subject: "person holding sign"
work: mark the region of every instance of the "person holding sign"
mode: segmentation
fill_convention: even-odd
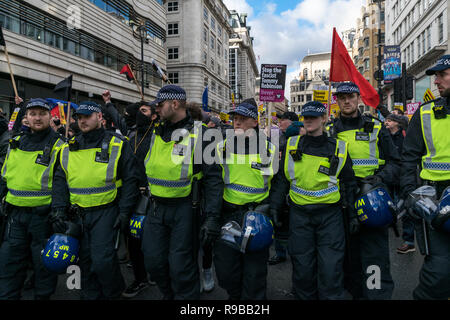
[[[51,220],[52,184],[53,172],[59,167],[57,156],[64,142],[59,135],[50,128],[50,107],[44,99],[37,98],[29,101],[26,106],[26,117],[29,123],[30,131],[16,136],[11,139],[6,159],[1,172],[2,178],[0,184],[0,199],[6,195],[5,203],[2,207],[3,224],[0,230],[0,299],[20,299],[23,285],[26,278],[28,261],[32,259],[35,277],[34,286],[34,299],[48,299],[55,292],[58,276],[45,269],[41,261],[41,252],[44,248],[50,230],[47,219]]]
[[[324,131],[324,126],[327,120],[327,114],[325,106],[319,102],[314,101],[304,104],[302,111],[306,132],[305,136],[296,135],[288,139],[285,151],[282,156],[279,172],[274,179],[273,188],[270,198],[270,205],[271,211],[282,210],[287,194],[289,205],[289,230],[288,249],[293,266],[293,290],[297,298],[301,300],[331,300],[344,299],[344,285],[343,268],[345,249],[345,238],[344,225],[340,202],[353,203],[356,186],[354,175],[347,149],[348,144],[344,141],[328,137]],[[340,191],[344,186],[347,191],[345,200],[341,195]],[[354,210],[351,221],[357,220]]]
[[[393,187],[398,181],[399,164],[400,158],[397,150],[391,139],[390,134],[381,122],[376,119],[361,114],[358,108],[360,100],[360,91],[358,86],[351,82],[343,82],[336,88],[337,101],[340,109],[340,115],[327,128],[329,136],[344,140],[348,143],[349,153],[352,159],[357,184],[360,189],[364,184],[377,185],[381,183]],[[390,270],[388,227],[371,228],[362,226],[360,232],[350,235],[348,257],[352,257],[346,267],[346,289],[350,291],[354,299],[391,299],[394,286]],[[381,288],[376,290],[369,290],[366,285],[368,278],[371,274],[366,272],[367,268],[372,265],[380,266],[381,273]],[[349,203],[351,208],[353,203]]]

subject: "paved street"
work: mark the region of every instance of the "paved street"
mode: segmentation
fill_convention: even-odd
[[[395,285],[395,289],[393,295],[394,300],[412,300],[412,291],[418,283],[418,277],[423,258],[418,251],[411,253],[401,255],[396,253],[396,248],[402,244],[401,238],[396,238],[392,232],[390,233],[391,247],[391,270]],[[288,261],[274,266],[269,266],[268,283],[268,289],[267,296],[269,300],[292,300],[293,296],[290,294],[291,286],[291,264],[289,258]],[[68,275],[61,275],[59,279],[57,291],[52,299],[63,300],[79,300],[79,291],[66,289],[66,282]],[[151,286],[132,300],[157,300],[161,298],[159,291],[156,286]],[[227,299],[227,295],[225,291],[217,286],[216,281],[216,288],[210,293],[204,293],[200,296],[202,300],[223,300]],[[133,281],[131,268],[127,268],[126,264],[121,264],[122,272],[125,278],[127,285]],[[32,291],[25,291],[23,295],[24,300],[32,299]],[[270,252],[273,254],[273,247]],[[120,251],[122,254],[123,247]]]

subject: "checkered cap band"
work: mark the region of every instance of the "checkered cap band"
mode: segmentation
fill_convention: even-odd
[[[243,103],[239,105],[229,114],[239,114],[244,116],[254,118],[252,119],[256,119],[258,118],[257,107],[247,103]]]
[[[41,107],[50,110],[50,106],[48,104],[44,99],[38,98],[36,99],[31,99],[27,105],[26,108],[29,109],[27,108],[37,107]]]
[[[313,113],[322,114],[326,113],[326,109],[324,105],[323,104],[319,102],[313,101],[314,102],[309,102],[304,105],[302,109],[302,115],[304,115],[308,113]]]
[[[92,112],[101,112],[101,108],[97,105],[87,104],[81,104],[77,110],[77,112],[84,110],[88,110]]]
[[[164,100],[186,100],[186,95],[187,94],[183,93],[163,92],[163,93],[158,92],[157,97],[157,99]]]
[[[355,93],[360,93],[359,87],[355,84],[351,82],[347,82],[349,83],[344,83],[340,84],[337,88],[336,93],[348,93],[346,94]]]

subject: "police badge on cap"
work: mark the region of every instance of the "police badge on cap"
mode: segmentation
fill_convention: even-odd
[[[446,69],[450,68],[450,55],[444,55],[438,60],[435,66],[427,70],[426,69],[426,74],[429,75],[433,75],[438,71],[442,71]]]

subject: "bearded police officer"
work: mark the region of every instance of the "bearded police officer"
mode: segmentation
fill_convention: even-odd
[[[435,75],[434,83],[439,91],[441,97],[423,105],[414,114],[409,125],[403,146],[401,175],[400,184],[403,199],[407,199],[409,193],[417,188],[416,168],[420,164],[420,177],[424,184],[434,186],[437,192],[437,198],[439,199],[444,189],[450,186],[450,141],[448,133],[450,126],[450,55],[445,55],[439,59],[434,67],[426,71],[426,75]],[[425,258],[420,272],[419,283],[413,293],[414,299],[442,299],[446,300],[450,298],[450,233],[441,230],[443,224],[448,218],[448,213],[446,217],[441,215],[443,219],[435,219],[432,223],[433,228],[429,228],[429,253]],[[417,242],[422,241],[417,235]]]
[[[144,161],[149,188],[152,198],[152,205],[145,221],[142,242],[142,246],[146,268],[162,293],[164,299],[200,299],[200,286],[197,254],[199,246],[198,240],[199,218],[198,213],[199,192],[198,179],[202,179],[203,211],[206,215],[217,216],[220,210],[223,186],[218,165],[207,165],[202,157],[204,149],[209,142],[204,143],[202,137],[207,129],[199,122],[194,122],[186,108],[186,92],[181,87],[174,85],[167,85],[160,89],[155,100],[156,110],[162,121],[153,131],[151,138],[149,150]],[[222,134],[218,131],[220,138]]]
[[[34,284],[35,299],[48,299],[55,290],[58,276],[46,270],[41,261],[41,254],[51,230],[47,220],[51,209],[54,170],[58,166],[57,155],[64,142],[59,138],[60,136],[50,128],[51,115],[49,106],[45,99],[30,99],[26,107],[25,116],[28,120],[31,131],[25,133],[21,133],[11,139],[5,162],[2,169],[2,179],[0,185],[0,195],[2,199],[6,195],[3,206],[4,219],[1,233],[3,241],[0,248],[0,299],[19,299],[27,271],[28,261],[32,260],[35,277]]]
[[[280,170],[273,182],[273,189],[270,196],[271,204],[271,210],[280,210],[288,193],[290,209],[289,241],[288,248],[293,266],[292,281],[295,294],[298,299],[306,300],[319,299],[323,300],[334,299],[344,299],[344,283],[343,268],[345,248],[345,231],[341,206],[343,202],[353,204],[357,187],[346,141],[328,137],[324,131],[324,126],[327,120],[326,108],[319,102],[307,102],[302,109],[302,114],[306,131],[306,136],[297,135],[289,138],[280,165]],[[349,223],[352,227],[351,232],[357,232],[359,225],[355,211],[352,209]],[[344,188],[346,191],[343,200],[340,193]]]
[[[258,114],[256,105],[249,102],[243,102],[232,111],[234,130],[227,130],[227,139],[218,145],[218,155],[221,160],[222,178],[224,183],[223,204],[221,216],[208,216],[203,227],[208,236],[206,241],[214,242],[214,231],[220,231],[219,227],[231,221],[243,224],[246,212],[254,210],[258,211],[257,207],[264,204],[268,204],[271,181],[274,174],[274,159],[278,160],[278,152],[274,144],[270,143],[262,130],[256,131],[258,127]],[[256,251],[243,253],[221,241],[215,241],[213,250],[215,267],[219,285],[227,291],[230,299],[235,300],[243,300],[266,299],[266,293],[267,261],[269,253],[269,247]],[[269,214],[268,205],[265,213]],[[279,137],[274,137],[276,141]]]
[[[54,224],[64,221],[67,217],[67,209],[71,206],[81,218],[83,229],[83,233],[80,243],[79,263],[81,270],[81,299],[116,299],[120,297],[125,285],[124,280],[121,274],[117,255],[114,249],[119,228],[124,231],[128,229],[130,216],[138,194],[136,171],[136,160],[127,140],[120,135],[104,129],[101,125],[102,115],[100,106],[93,102],[80,102],[76,113],[81,134],[70,139],[63,147],[60,154],[60,166],[55,174],[53,198]]]
[[[348,148],[359,189],[364,184],[377,185],[381,183],[391,187],[396,183],[399,171],[399,155],[389,133],[382,123],[374,118],[363,115],[359,112],[360,92],[358,86],[351,82],[339,84],[336,92],[340,113],[339,117],[334,120],[327,129],[330,135],[348,143]],[[361,226],[360,232],[350,237],[350,254],[351,258],[350,265],[346,265],[346,287],[355,299],[391,299],[394,286],[390,271],[389,245],[388,228],[372,228]],[[379,266],[381,273],[381,289],[368,289],[366,283],[371,273],[367,271],[368,267],[374,265]]]

